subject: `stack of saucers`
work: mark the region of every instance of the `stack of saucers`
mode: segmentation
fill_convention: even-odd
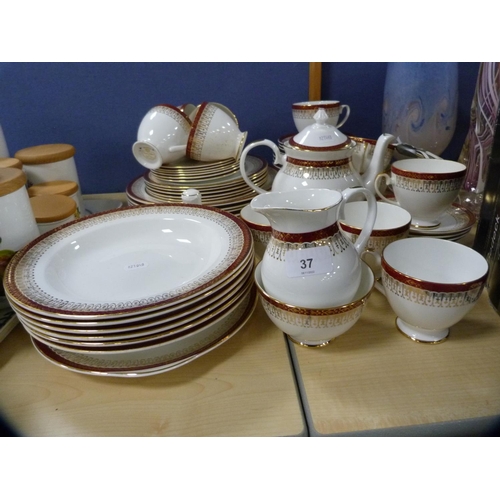
[[[14,255],[5,272],[5,292],[8,300],[41,355],[54,364],[72,371],[94,375],[124,377],[148,376],[168,371],[190,362],[225,342],[241,328],[252,313],[256,298],[252,274],[254,259],[252,236],[244,223],[233,215],[215,208],[178,204],[123,208],[82,218],[44,234]]]
[[[420,228],[413,225],[410,229],[410,236],[415,237],[424,236],[455,241],[460,239],[469,233],[476,221],[475,215],[465,207],[457,203],[446,210],[438,219],[439,224],[434,227],[426,228]]]
[[[224,160],[213,162],[203,162],[192,160],[186,158],[173,164],[165,165],[155,170],[150,170],[131,182],[127,187],[126,192],[129,205],[147,205],[155,203],[175,203],[180,201],[184,191],[188,189],[195,189],[200,192],[203,205],[219,208],[237,215],[243,207],[249,203],[257,194],[245,181],[240,173],[239,162],[233,159]],[[267,161],[254,156],[248,156],[246,162],[246,170],[249,177],[258,187],[266,188],[269,182]]]

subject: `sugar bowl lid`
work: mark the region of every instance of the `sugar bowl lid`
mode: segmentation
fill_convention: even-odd
[[[289,145],[295,149],[307,151],[334,151],[342,149],[352,149],[351,139],[335,127],[326,123],[328,116],[326,112],[323,108],[319,108],[314,116],[315,123],[306,127],[299,133],[289,140]]]

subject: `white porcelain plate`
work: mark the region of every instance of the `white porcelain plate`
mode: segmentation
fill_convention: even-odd
[[[454,203],[443,215],[438,218],[440,224],[435,227],[426,229],[411,227],[410,230],[410,234],[413,234],[429,236],[452,236],[467,232],[472,227],[476,220],[474,214],[464,207]]]
[[[246,258],[252,250],[251,234],[245,224],[236,217],[214,208],[179,204],[129,207],[76,220],[41,236],[15,255],[9,263],[5,277],[5,289],[7,297],[27,308],[49,315],[67,315],[72,318],[129,314],[161,307],[215,286]]]
[[[250,291],[234,306],[215,321],[189,335],[181,337],[174,342],[168,342],[130,351],[94,353],[90,352],[72,352],[47,345],[32,336],[32,342],[40,353],[47,359],[57,365],[72,371],[94,375],[113,376],[129,376],[134,374],[153,375],[181,366],[183,361],[194,360],[227,340],[243,327],[252,314],[256,304],[256,292],[254,286]]]

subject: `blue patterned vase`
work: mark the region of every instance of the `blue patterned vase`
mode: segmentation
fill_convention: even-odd
[[[458,63],[388,63],[384,93],[383,114],[383,132],[391,133],[403,142],[439,155],[444,151],[452,139],[456,126],[458,99]]]

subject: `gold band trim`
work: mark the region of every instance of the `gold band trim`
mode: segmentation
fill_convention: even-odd
[[[335,222],[334,224],[326,228],[319,230],[306,233],[290,233],[282,232],[272,229],[272,236],[280,241],[291,243],[306,243],[324,239],[328,238],[338,233],[339,229],[338,224]]]
[[[287,156],[287,162],[294,165],[306,167],[320,168],[331,167],[343,166],[349,164],[350,158],[341,159],[337,160],[321,161],[317,161],[303,160],[294,158]]]

